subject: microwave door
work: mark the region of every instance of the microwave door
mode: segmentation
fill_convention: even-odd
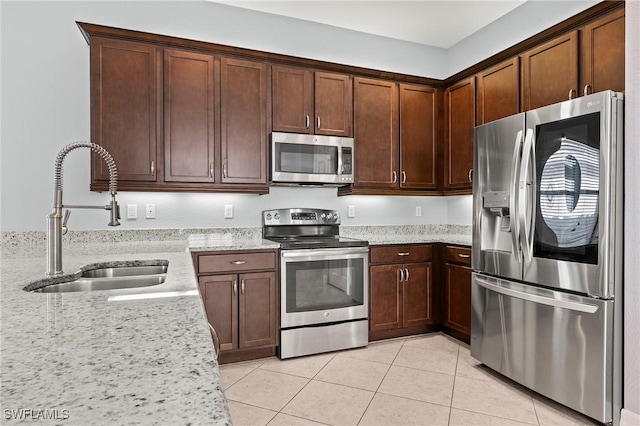
[[[514,183],[518,174],[524,136],[524,114],[519,114],[476,127],[474,135],[474,167],[473,200],[474,209],[473,222],[473,247],[472,262],[475,271],[512,279],[522,280],[522,257],[520,247],[517,216],[517,188]]]
[[[595,102],[591,99],[578,99],[527,112],[527,127],[534,132],[530,143],[524,147],[522,165],[519,181],[520,205],[520,235],[523,242],[524,270],[523,280],[553,288],[602,297],[610,297],[604,277],[607,270],[605,263],[606,258],[608,227],[608,190],[604,177],[612,171],[608,169],[607,150],[608,139],[607,108],[603,108],[605,101]],[[598,97],[603,94],[595,94],[584,98]]]

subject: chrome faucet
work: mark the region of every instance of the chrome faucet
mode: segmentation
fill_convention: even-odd
[[[115,198],[117,191],[117,169],[114,160],[107,150],[98,144],[86,142],[76,142],[68,145],[61,150],[56,157],[55,164],[54,199],[51,212],[47,217],[47,276],[58,276],[63,274],[62,267],[62,235],[66,234],[70,211],[66,210],[63,221],[62,208],[93,208],[110,210],[110,220],[107,226],[118,226],[120,217],[118,205]],[[62,171],[63,161],[68,153],[79,148],[88,148],[100,155],[107,164],[109,171],[109,189],[111,196],[111,201],[108,205],[99,206],[77,205],[63,205],[63,186]]]

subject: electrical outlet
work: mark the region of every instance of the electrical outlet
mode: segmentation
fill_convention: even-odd
[[[422,216],[422,207],[420,206],[416,206],[415,211],[415,216],[418,217]]]
[[[137,219],[137,204],[127,204],[127,219]]]
[[[225,205],[224,208],[224,218],[229,219],[233,218],[233,205]]]
[[[348,217],[350,218],[354,218],[355,216],[355,206],[353,205],[349,205],[348,208]]]
[[[156,218],[156,205],[154,204],[146,204],[146,218],[148,219],[152,219]]]

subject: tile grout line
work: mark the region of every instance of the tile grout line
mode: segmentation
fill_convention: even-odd
[[[450,425],[453,406],[453,398],[455,391],[456,381],[458,370],[457,372],[459,362],[460,360],[460,345],[458,345],[456,355],[456,365],[454,371],[454,378],[452,387],[451,396],[449,407],[449,415],[447,424]]]

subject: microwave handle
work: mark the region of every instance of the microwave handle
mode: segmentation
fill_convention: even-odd
[[[342,150],[342,146],[338,146],[337,149],[338,150],[337,155],[337,174],[339,175],[343,174],[343,161],[342,157],[343,153]]]

